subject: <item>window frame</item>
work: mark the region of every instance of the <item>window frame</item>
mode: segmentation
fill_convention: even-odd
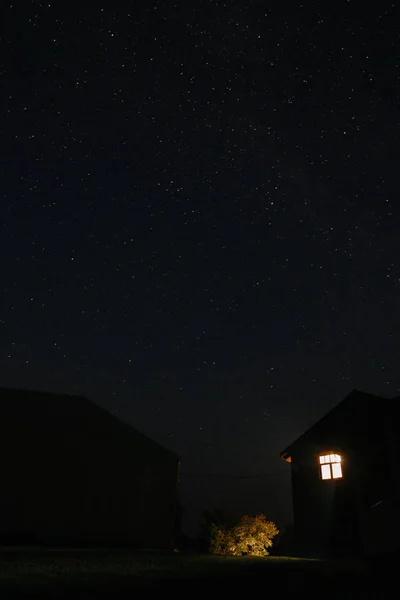
[[[334,451],[329,451],[322,453],[318,453],[318,458],[319,476],[321,481],[337,481],[343,479],[343,470],[342,466],[343,462],[343,456]],[[324,477],[324,471],[327,472],[327,466],[329,470],[329,477]],[[340,473],[335,476],[334,470],[338,470]],[[322,460],[327,459],[329,460]]]

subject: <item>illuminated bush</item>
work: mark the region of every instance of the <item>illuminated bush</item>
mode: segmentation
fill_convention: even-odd
[[[272,545],[272,540],[279,532],[273,521],[267,521],[264,515],[260,514],[255,517],[244,515],[235,526],[229,529],[213,525],[210,527],[210,547],[209,549],[212,554],[238,556],[248,555],[255,556],[265,556],[269,554],[268,550]]]

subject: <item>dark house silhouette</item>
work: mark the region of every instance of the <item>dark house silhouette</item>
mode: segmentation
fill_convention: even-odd
[[[133,548],[172,549],[179,462],[179,457],[85,398],[0,388],[0,448],[1,458],[0,527],[0,544],[70,545],[79,546],[128,546]]]
[[[332,410],[316,423],[281,453],[280,457],[291,464],[295,540],[298,554],[309,556],[326,556],[338,554],[370,555],[399,550],[400,520],[399,516],[400,500],[399,488],[400,458],[399,397],[388,399],[354,390]]]

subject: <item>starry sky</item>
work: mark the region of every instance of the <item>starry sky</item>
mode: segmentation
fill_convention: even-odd
[[[222,506],[240,513],[261,511],[282,526],[291,520],[290,478],[286,464],[278,459],[280,451],[354,388],[386,396],[399,394],[400,282],[400,211],[398,173],[400,128],[399,69],[399,22],[395,4],[374,2],[370,8],[355,1],[289,3],[233,0],[184,2],[142,0],[86,7],[54,2],[2,3],[0,18],[0,147],[1,294],[0,299],[0,385],[85,395],[181,456],[181,493],[187,531],[194,531],[201,509]]]

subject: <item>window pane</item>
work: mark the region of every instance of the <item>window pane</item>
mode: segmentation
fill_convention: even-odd
[[[320,464],[324,464],[325,462],[325,456],[321,456],[319,457],[320,459]]]
[[[332,464],[332,470],[333,478],[340,478],[342,477],[342,473],[341,462]]]
[[[335,454],[331,454],[329,458],[330,458],[329,462],[334,463],[332,462],[336,462],[336,456]]]
[[[324,464],[322,465],[321,466],[321,471],[322,479],[331,479],[331,468],[329,464]]]
[[[336,462],[339,462],[340,464],[341,460],[341,456],[340,455],[336,455]]]

